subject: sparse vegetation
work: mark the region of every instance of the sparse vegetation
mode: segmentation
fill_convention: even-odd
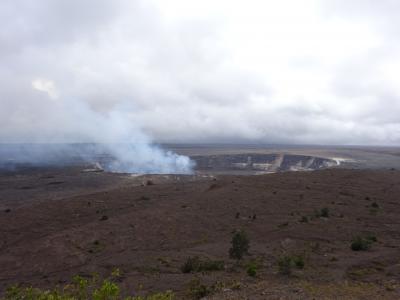
[[[372,209],[373,208],[374,208],[378,209],[379,207],[378,203],[374,202],[371,204]]]
[[[304,223],[308,223],[309,221],[307,216],[302,216],[302,219],[301,217],[300,222]]]
[[[279,272],[284,275],[291,275],[293,270],[293,268],[302,269],[305,267],[304,257],[300,255],[284,255],[286,256],[281,256],[278,260],[278,264]]]
[[[278,228],[283,228],[288,227],[289,223],[290,222],[286,222],[284,223],[280,224],[279,223]]]
[[[294,260],[295,266],[299,269],[303,269],[305,265],[304,258],[304,257],[300,255],[297,255],[292,258],[293,262]]]
[[[317,218],[321,218],[321,217],[325,218],[329,218],[330,214],[329,208],[325,207],[320,210],[315,210],[314,213],[314,217]]]
[[[367,240],[361,237],[355,237],[352,242],[351,245],[351,249],[354,251],[364,251],[369,249],[371,243]]]
[[[329,218],[329,210],[326,206],[325,208],[322,208],[321,211],[321,217],[328,218]]]
[[[212,294],[219,290],[221,284],[217,283],[213,285],[209,286],[200,282],[201,281],[197,278],[193,280],[192,280],[189,285],[189,296],[190,296],[195,299],[200,299]]]
[[[88,299],[97,300],[166,300],[173,300],[174,296],[173,292],[169,291],[162,293],[158,293],[142,297],[143,296],[131,296],[123,298],[120,295],[120,288],[116,282],[114,282],[116,277],[120,275],[118,269],[118,274],[114,271],[112,277],[99,282],[97,275],[90,279],[84,278],[80,276],[75,276],[72,281],[72,283],[52,290],[42,290],[38,288],[28,287],[22,287],[15,285],[7,289],[5,296],[2,300],[84,300]]]
[[[229,254],[230,258],[236,259],[239,260],[246,254],[248,254],[249,244],[249,240],[246,233],[242,230],[240,230],[235,232],[232,238],[231,243],[232,246],[229,250]]]
[[[248,275],[252,277],[256,277],[258,268],[258,266],[256,262],[253,261],[251,262],[247,265],[247,267],[246,271]]]
[[[351,249],[354,251],[365,251],[371,248],[372,243],[377,242],[377,239],[375,235],[369,234],[364,237],[360,236],[357,236],[352,240],[351,245]]]
[[[365,238],[371,242],[377,242],[377,237],[373,234],[367,234]]]
[[[208,260],[210,259],[202,260],[197,256],[195,257],[189,257],[183,265],[182,264],[181,270],[183,273],[187,273],[209,271],[216,271],[223,270],[224,268],[224,263],[223,261],[215,260]]]

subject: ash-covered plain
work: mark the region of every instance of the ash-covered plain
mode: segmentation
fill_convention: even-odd
[[[11,169],[9,164],[0,174],[0,294],[4,295],[7,288],[14,284],[48,289],[67,285],[76,274],[89,279],[94,272],[104,279],[117,269],[121,272],[118,281],[123,295],[144,295],[171,290],[177,299],[199,298],[199,288],[203,289],[207,299],[305,299],[315,298],[336,299],[394,299],[400,297],[400,224],[400,195],[399,148],[351,148],[258,146],[184,145],[163,145],[167,149],[190,157],[195,164],[192,174],[135,174],[105,171],[103,165],[113,158],[100,156],[90,162],[56,165],[21,164]],[[248,253],[239,260],[230,257],[231,239],[237,229],[245,232],[249,242]],[[195,268],[188,272],[182,272],[189,259],[197,257],[200,261],[217,262],[223,266],[200,271]],[[365,251],[355,251],[352,246],[356,238],[371,239]],[[285,258],[301,258],[302,266],[289,262],[290,273],[281,266]],[[249,266],[254,266],[256,274],[249,276]]]

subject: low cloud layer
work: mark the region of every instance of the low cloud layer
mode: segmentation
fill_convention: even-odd
[[[400,44],[397,31],[400,26],[400,4],[395,1],[284,0],[280,1],[214,1],[152,0],[148,1],[66,0],[55,1],[3,0],[0,4],[0,142],[118,142],[129,137],[148,142],[237,142],[331,144],[367,144],[400,145],[400,133]]]

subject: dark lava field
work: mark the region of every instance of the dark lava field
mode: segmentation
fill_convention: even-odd
[[[121,295],[144,295],[171,290],[177,299],[251,299],[393,299],[400,298],[400,172],[395,169],[364,170],[332,168],[308,172],[286,172],[253,176],[202,174],[190,176],[168,175],[149,175],[137,176],[99,172],[83,172],[78,168],[50,168],[1,173],[0,179],[0,294],[4,295],[6,288],[14,284],[48,289],[68,284],[75,274],[88,279],[94,273],[106,278],[115,270],[119,270],[118,282],[121,288]],[[245,232],[250,247],[241,260],[230,257],[231,240],[235,232]],[[189,257],[209,263],[212,267],[186,269]],[[357,249],[357,242],[366,249]]]

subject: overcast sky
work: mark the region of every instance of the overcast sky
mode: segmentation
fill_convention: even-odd
[[[226,0],[142,0],[1,0],[0,5],[0,142],[49,141],[101,141],[106,129],[108,138],[115,126],[127,126],[142,135],[161,142],[231,142],[400,145],[400,2],[396,0],[248,0],[244,1]]]

